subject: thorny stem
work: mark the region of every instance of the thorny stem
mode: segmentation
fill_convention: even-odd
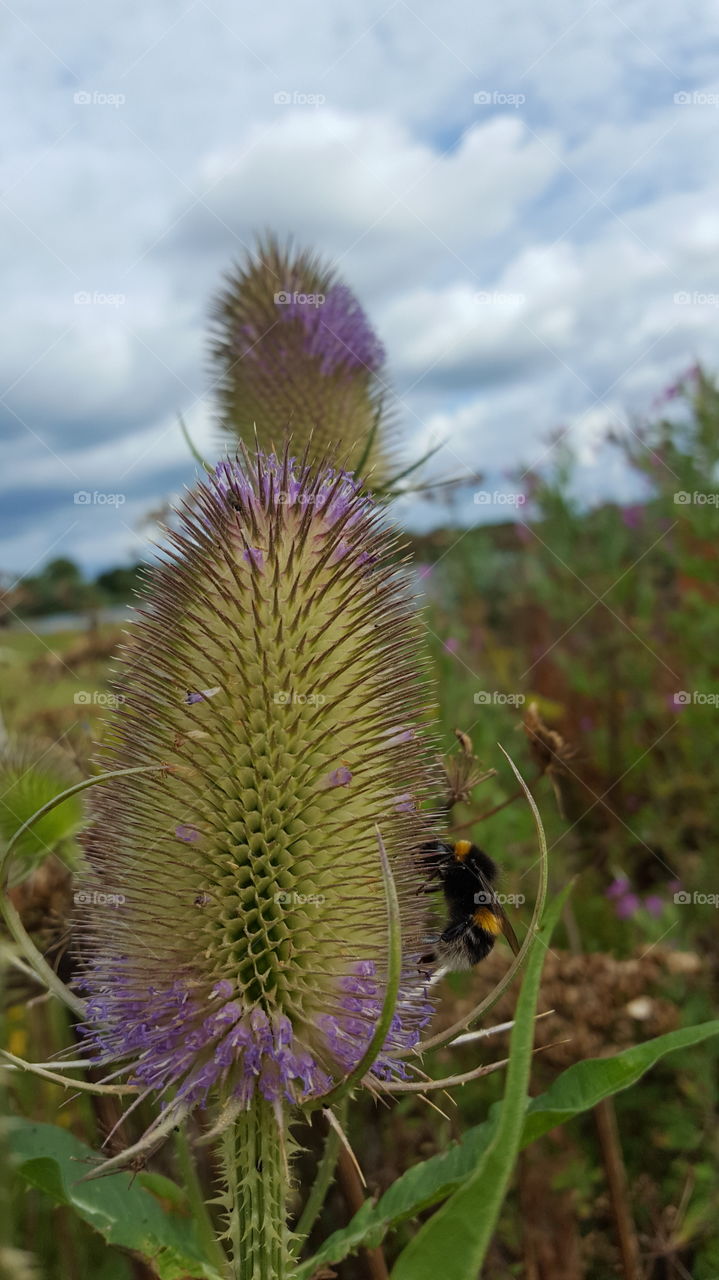
[[[289,1131],[289,1121],[284,1108],[278,1110],[257,1094],[248,1109],[240,1112],[234,1125],[227,1129],[222,1140],[223,1169],[226,1185],[226,1205],[228,1213],[227,1237],[230,1243],[232,1264],[230,1274],[234,1280],[290,1280],[296,1268],[290,1252],[290,1243],[286,1217],[289,1182],[286,1145]]]
[[[318,1164],[314,1181],[295,1230],[298,1237],[303,1240],[309,1235],[320,1213],[334,1175],[341,1143],[338,1130],[330,1126],[327,1131],[322,1155]],[[346,1098],[339,1103],[339,1122],[344,1128],[346,1115]]]

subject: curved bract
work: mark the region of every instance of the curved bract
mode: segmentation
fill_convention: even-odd
[[[420,807],[436,786],[432,748],[422,732],[427,692],[421,676],[419,625],[384,517],[346,472],[263,454],[220,464],[214,476],[190,495],[161,567],[155,568],[126,652],[103,767],[167,764],[170,768],[111,779],[95,793],[86,845],[88,872],[79,887],[78,922],[92,1046],[104,1060],[127,1056],[133,1081],[153,1090],[172,1088],[178,1104],[203,1103],[214,1086],[246,1106],[257,1090],[267,1101],[306,1102],[329,1091],[360,1062],[381,1013],[387,976],[387,910],[377,835],[379,829],[399,901],[404,968],[394,1020],[372,1071],[381,1079],[404,1071],[395,1055],[416,1045],[431,1011],[416,965],[422,949],[423,914],[413,853],[429,831]]]
[[[371,474],[373,486],[386,478],[391,451],[390,424],[382,406],[385,352],[356,297],[326,264],[312,254],[283,248],[271,237],[232,272],[212,308],[211,355],[223,435],[252,445],[255,437],[265,451],[282,446],[291,435],[294,450],[301,451],[311,442],[311,455],[319,459],[330,449],[348,466]]]
[[[43,742],[26,739],[8,739],[0,749],[0,848],[7,846],[24,822],[54,796],[61,792],[77,778],[77,770],[69,756],[60,749]],[[74,864],[79,849],[74,839],[83,821],[83,806],[79,797],[74,797],[70,803],[45,815],[15,841],[9,869],[9,884],[15,885],[32,873],[49,854],[56,853],[70,864]]]

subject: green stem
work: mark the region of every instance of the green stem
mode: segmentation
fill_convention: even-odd
[[[335,1172],[340,1146],[340,1136],[338,1130],[330,1126],[326,1136],[323,1152],[317,1167],[314,1181],[303,1210],[295,1229],[295,1233],[302,1241],[309,1235],[320,1213]],[[342,1099],[338,1108],[340,1124],[344,1127],[346,1116],[346,1099]]]
[[[195,1161],[187,1135],[186,1125],[181,1125],[176,1136],[176,1147],[180,1169],[184,1186],[198,1232],[207,1254],[207,1259],[215,1264],[221,1274],[225,1273],[227,1265],[227,1257],[217,1237],[207,1206],[198,1174]]]
[[[249,1109],[240,1113],[234,1125],[226,1130],[222,1140],[222,1156],[227,1190],[228,1232],[231,1248],[233,1280],[291,1280],[295,1268],[290,1249],[290,1237],[287,1225],[287,1203],[289,1184],[287,1149],[289,1142],[289,1119],[284,1109],[275,1111],[272,1104],[256,1095]]]

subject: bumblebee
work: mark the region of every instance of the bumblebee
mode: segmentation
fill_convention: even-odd
[[[419,958],[420,967],[440,964],[449,970],[464,970],[474,967],[492,951],[497,935],[504,934],[515,956],[519,950],[518,940],[493,888],[497,875],[497,867],[490,857],[469,841],[462,840],[452,844],[436,840],[423,845],[420,852],[420,864],[427,870],[427,881],[419,891],[427,893],[443,891],[450,919],[431,950]]]

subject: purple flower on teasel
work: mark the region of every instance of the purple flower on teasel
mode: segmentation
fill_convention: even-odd
[[[397,1055],[416,1045],[432,1011],[412,958],[421,953],[426,925],[413,851],[431,834],[422,806],[437,792],[436,750],[425,735],[426,707],[420,664],[422,629],[414,610],[411,585],[397,568],[395,540],[380,511],[347,472],[263,453],[224,464],[183,503],[171,548],[150,575],[147,597],[131,633],[102,761],[109,771],[143,762],[157,769],[109,780],[93,794],[93,820],[86,837],[86,887],[98,890],[96,907],[78,915],[79,950],[88,1000],[85,1034],[92,1057],[178,1107],[217,1101],[248,1107],[254,1098],[295,1105],[324,1095],[360,1062],[372,1037],[383,1004],[387,973],[387,916],[377,832],[381,835],[397,887],[405,965],[393,1023],[372,1070],[377,1079],[404,1072]],[[123,895],[122,907],[102,902],[106,886]],[[263,548],[262,573],[244,553]],[[317,696],[277,697],[277,690],[315,691]],[[339,561],[332,557],[339,542],[347,547]]]

